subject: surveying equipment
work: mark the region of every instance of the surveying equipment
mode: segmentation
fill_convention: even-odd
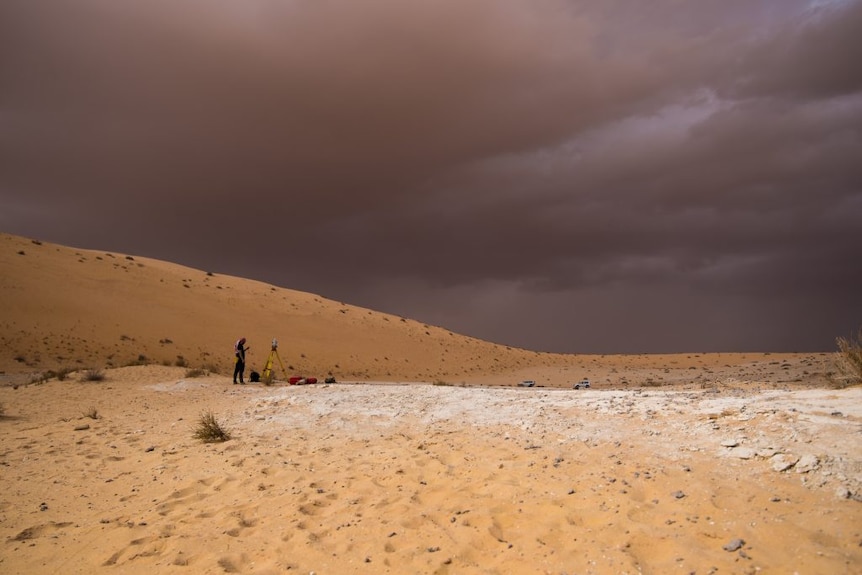
[[[271,351],[269,355],[262,373],[262,382],[268,385],[272,383],[274,376],[273,370],[274,364],[274,360],[277,360],[279,365],[280,366],[285,377],[286,377],[286,371],[277,350],[278,346],[278,342],[277,339],[273,338],[271,347]]]

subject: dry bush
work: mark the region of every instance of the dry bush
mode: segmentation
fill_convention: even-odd
[[[203,365],[203,369],[210,374],[214,374],[218,375],[220,372],[220,370],[218,366],[214,364],[210,363]]]
[[[89,418],[96,420],[100,417],[97,410],[95,406],[91,406],[90,408],[82,413],[82,417]]]
[[[216,419],[214,414],[210,411],[206,411],[200,414],[197,426],[194,432],[193,437],[207,443],[223,442],[229,440],[231,436],[230,432],[221,425]]]
[[[40,385],[48,382],[52,378],[56,376],[55,372],[49,370],[45,372],[40,372],[32,375],[29,380],[29,384],[38,384]]]
[[[860,328],[858,333],[855,337],[851,335],[849,338],[837,337],[836,342],[839,350],[835,355],[834,359],[838,374],[832,378],[833,383],[838,387],[847,387],[862,383],[862,328]]]
[[[643,387],[662,387],[668,384],[662,380],[655,380],[649,377],[640,385]]]
[[[81,381],[90,382],[100,382],[105,380],[105,376],[101,369],[94,368],[85,370]]]
[[[185,378],[192,378],[203,377],[208,375],[206,371],[202,369],[198,368],[187,369],[185,373]]]
[[[5,414],[5,408],[3,404],[1,402],[0,405],[0,417],[4,416]]]

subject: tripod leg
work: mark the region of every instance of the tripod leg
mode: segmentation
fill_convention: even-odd
[[[288,379],[288,376],[281,359],[277,352],[278,351],[274,352],[280,366],[284,375],[285,379]]]
[[[263,382],[267,384],[271,383],[272,379],[273,357],[273,352],[272,350],[267,360],[262,374],[262,378]]]

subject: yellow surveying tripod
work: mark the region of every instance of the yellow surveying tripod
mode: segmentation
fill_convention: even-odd
[[[277,350],[278,346],[278,341],[274,338],[272,341],[271,351],[266,362],[262,375],[262,382],[268,385],[273,382],[274,375],[273,370],[274,364],[274,360],[277,360],[279,365],[280,366],[285,377],[287,377],[285,369]]]

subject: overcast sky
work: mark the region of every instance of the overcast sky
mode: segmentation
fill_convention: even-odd
[[[87,248],[159,258],[218,273],[244,276],[415,319],[500,343],[545,351],[604,353],[738,351],[832,351],[836,336],[850,336],[862,323],[862,1],[750,0],[5,0],[0,5],[0,231]]]

